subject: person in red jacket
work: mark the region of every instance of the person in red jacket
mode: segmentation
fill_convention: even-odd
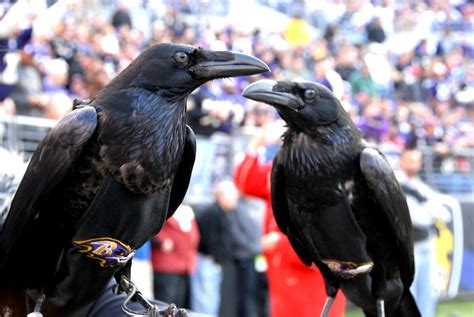
[[[199,240],[199,232],[192,208],[185,205],[180,205],[173,216],[166,221],[158,235],[151,240],[152,246],[152,263],[154,275],[154,292],[155,298],[165,302],[176,304],[177,307],[184,308],[189,307],[190,295],[190,276],[195,271],[197,264],[197,256]]]
[[[234,180],[238,188],[243,194],[258,197],[264,199],[267,203],[266,213],[264,221],[264,235],[262,241],[264,253],[268,265],[267,274],[269,286],[270,308],[271,317],[297,316],[302,317],[320,315],[327,297],[323,277],[316,267],[308,267],[301,261],[291,246],[289,240],[279,229],[274,218],[271,203],[270,184],[271,160],[265,162],[259,154],[260,149],[265,148],[273,152],[278,142],[281,130],[274,123],[262,129],[250,142],[242,162],[237,165],[234,176]],[[343,294],[339,292],[328,316],[335,317],[344,316],[346,300]]]

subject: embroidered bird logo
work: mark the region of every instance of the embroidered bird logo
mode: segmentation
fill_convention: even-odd
[[[113,267],[123,265],[134,256],[135,252],[131,247],[116,239],[105,237],[97,238],[79,241],[73,241],[75,246],[81,250],[78,251],[85,254],[89,257],[98,260],[101,267]]]

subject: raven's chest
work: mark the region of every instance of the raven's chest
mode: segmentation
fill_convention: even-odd
[[[183,117],[166,119],[160,118],[140,118],[138,123],[136,119],[116,130],[108,128],[106,133],[99,134],[98,142],[101,161],[108,174],[112,174],[117,181],[133,192],[151,194],[165,190],[171,187],[183,155],[186,131]]]

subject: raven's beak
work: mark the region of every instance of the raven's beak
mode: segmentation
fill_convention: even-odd
[[[245,88],[242,94],[246,98],[261,102],[263,102],[276,107],[277,108],[286,108],[294,111],[298,111],[304,106],[304,102],[299,97],[292,94],[291,83],[279,82],[271,80],[260,80]]]
[[[242,76],[252,75],[262,73],[270,70],[268,66],[264,62],[257,58],[246,54],[222,51],[222,52],[207,51],[204,55],[204,60],[199,62],[195,67],[195,72],[196,76],[209,80],[211,79],[220,78]]]

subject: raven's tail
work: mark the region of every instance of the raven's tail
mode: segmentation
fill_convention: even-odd
[[[408,289],[408,291],[404,293],[403,297],[399,306],[396,311],[395,310],[394,316],[401,317],[421,317],[421,314],[418,308],[414,298],[410,291]]]

